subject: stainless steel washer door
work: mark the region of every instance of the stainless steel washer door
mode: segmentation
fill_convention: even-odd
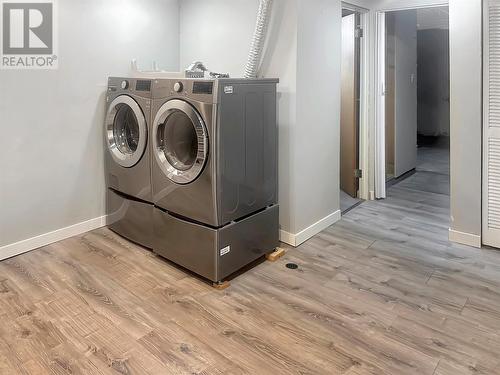
[[[196,109],[186,102],[181,100],[174,99],[165,103],[159,110],[155,118],[153,125],[153,144],[155,159],[161,169],[170,180],[178,184],[188,184],[194,181],[202,172],[206,162],[208,153],[208,139],[206,127],[202,118],[196,110]]]
[[[114,99],[109,107],[106,118],[106,138],[108,149],[116,163],[126,168],[132,167],[139,162],[146,148],[147,140],[147,124],[144,115],[136,101],[128,95],[121,95]]]

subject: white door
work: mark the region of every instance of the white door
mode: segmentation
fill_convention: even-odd
[[[359,39],[356,35],[356,31],[359,17],[356,13],[342,17],[342,63],[341,68],[342,74],[341,81],[342,85],[341,104],[340,150],[340,184],[343,191],[353,197],[357,198],[359,185],[355,172],[358,168],[358,157],[359,153],[358,149],[359,131],[358,123],[359,119],[358,105],[359,101],[359,92],[358,87],[359,77],[358,73],[359,59]]]
[[[483,243],[495,247],[500,247],[500,0],[487,0],[483,3],[485,7],[484,34],[484,95],[483,156]]]
[[[415,10],[398,11],[395,15],[395,125],[394,145],[395,147],[394,168],[394,173],[395,177],[399,177],[405,173],[415,168],[417,164],[417,14]]]

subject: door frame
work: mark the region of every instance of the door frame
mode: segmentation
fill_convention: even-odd
[[[369,126],[370,114],[369,110],[370,88],[369,84],[370,78],[370,58],[371,28],[370,10],[350,3],[342,1],[341,8],[350,10],[360,14],[360,24],[363,31],[363,36],[360,40],[360,94],[359,117],[359,133],[358,131],[359,145],[358,152],[359,168],[362,172],[362,176],[359,180],[358,198],[365,200],[371,199],[369,190],[370,172],[370,155]]]
[[[374,148],[375,156],[374,161],[375,183],[374,190],[376,199],[382,199],[386,198],[386,153],[385,149],[386,145],[385,133],[386,107],[386,102],[385,98],[386,94],[386,50],[386,38],[385,34],[386,24],[386,12],[377,12],[375,17],[376,29],[376,59],[375,100],[375,111]]]
[[[489,193],[488,188],[488,172],[487,168],[488,164],[488,145],[489,141],[488,137],[489,117],[489,86],[490,66],[489,62],[490,56],[489,41],[490,37],[489,20],[488,21],[490,0],[485,0],[483,3],[483,13],[482,26],[483,38],[482,45],[483,55],[482,59],[483,67],[483,83],[482,93],[483,97],[482,110],[482,135],[481,139],[482,143],[482,154],[481,158],[482,164],[482,181],[481,198],[482,202],[481,207],[481,244],[492,246],[496,237],[493,235],[490,242],[490,232],[488,229],[489,224],[488,215],[488,197]]]
[[[439,7],[449,7],[449,2],[444,0],[442,1],[437,1],[431,4],[404,7],[386,8],[376,11],[374,19],[375,25],[375,49],[374,53],[375,57],[375,83],[374,104],[375,110],[373,146],[374,152],[374,165],[373,170],[375,182],[374,193],[376,199],[382,199],[386,198],[386,188],[385,149],[385,58],[385,45],[386,41],[385,28],[385,13],[397,11],[425,9]]]

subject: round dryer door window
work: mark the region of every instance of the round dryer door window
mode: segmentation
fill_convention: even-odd
[[[147,124],[144,115],[136,101],[128,95],[120,95],[110,104],[106,119],[106,137],[108,148],[115,162],[124,167],[129,168],[137,164],[145,151],[147,138]]]
[[[195,180],[201,173],[206,161],[208,150],[208,140],[206,128],[203,119],[196,110],[191,105],[184,101],[175,99],[167,102],[159,109],[154,122],[153,133],[155,156],[157,162],[162,170],[171,181],[180,184],[187,184]]]

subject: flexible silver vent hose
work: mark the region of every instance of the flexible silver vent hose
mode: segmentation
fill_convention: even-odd
[[[272,4],[273,0],[260,0],[255,30],[247,63],[244,76],[246,78],[253,78],[257,77],[262,57],[262,53],[266,37],[266,33],[271,11]]]

